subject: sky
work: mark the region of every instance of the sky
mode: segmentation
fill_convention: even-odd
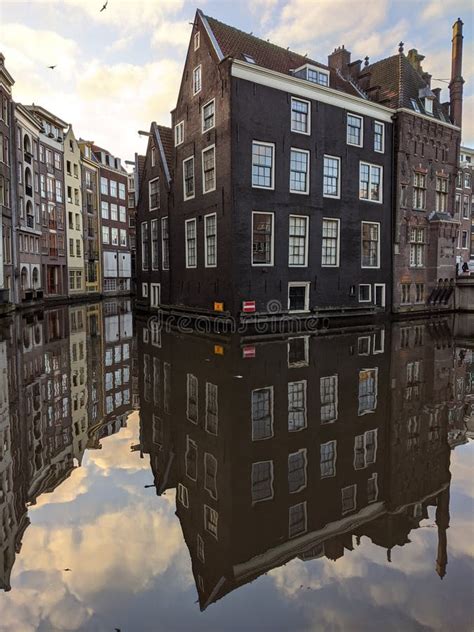
[[[164,125],[170,125],[170,111],[174,108],[196,7],[224,22],[325,63],[330,52],[342,43],[352,53],[352,59],[363,59],[367,54],[372,61],[397,53],[399,41],[405,42],[405,52],[416,47],[426,58],[422,66],[437,79],[450,79],[452,25],[458,16],[464,20],[464,62],[465,94],[463,143],[474,147],[474,61],[472,0],[209,0],[199,0],[199,4],[186,0],[109,0],[105,11],[99,11],[106,0],[0,0],[0,49],[5,56],[7,68],[15,80],[14,99],[19,102],[40,104],[73,125],[76,136],[93,140],[124,160],[133,160],[134,152],[145,153],[146,138],[137,136],[138,129],[148,130],[152,120]],[[447,82],[433,81],[433,87],[443,87],[442,99],[447,100]],[[48,65],[58,65],[54,70],[48,70]]]

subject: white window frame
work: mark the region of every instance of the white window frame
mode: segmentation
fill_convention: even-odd
[[[305,99],[295,97],[291,97],[290,110],[290,127],[292,132],[305,135],[311,135],[311,102]],[[293,128],[293,104],[294,100],[299,102],[308,104],[307,127],[307,131],[297,130]]]
[[[202,188],[203,194],[206,194],[216,190],[216,182],[217,178],[216,167],[216,153],[215,144],[205,147],[202,151],[201,161],[202,175]],[[214,150],[214,184],[213,188],[205,189],[205,183],[204,160],[204,154],[210,150]]]
[[[273,212],[261,211],[252,211],[252,215],[251,232],[252,235],[251,240],[251,267],[274,267],[274,245],[275,231],[274,226],[275,220]],[[254,228],[254,215],[271,215],[272,220],[271,225],[271,263],[253,263]]]
[[[251,390],[250,406],[251,428],[251,438],[252,442],[259,441],[265,441],[274,437],[274,389],[273,385],[269,386],[264,386]],[[253,405],[253,393],[262,390],[268,390],[270,393],[270,405],[271,427],[271,433],[269,436],[261,438],[254,438],[254,428]]]
[[[372,301],[372,288],[371,284],[359,284],[358,289],[358,302],[361,303],[371,303]],[[360,296],[360,288],[363,287],[369,287],[369,299],[365,300],[366,299],[362,300]]]
[[[192,218],[185,221],[185,252],[186,268],[192,269],[197,268],[197,258],[198,252],[197,245],[198,247],[197,240],[197,222],[196,218]],[[195,231],[196,253],[196,261],[195,265],[189,265],[188,240],[188,232],[187,226],[194,221],[195,227]]]
[[[386,284],[382,283],[375,283],[374,286],[374,293],[373,291],[374,297],[374,304],[377,305],[376,300],[376,289],[379,287],[383,289],[383,298],[382,305],[379,306],[381,307],[385,307],[386,305]]]
[[[288,475],[289,473],[289,467],[290,457],[297,455],[302,453],[304,458],[304,484],[297,489],[292,491],[288,490],[288,494],[294,494],[298,493],[307,487],[308,478],[307,467],[308,469],[307,448],[303,448],[289,453],[288,456]],[[288,481],[288,487],[289,485],[289,479]]]
[[[153,307],[159,307],[161,303],[161,284],[159,283],[151,283],[150,286],[150,306]],[[157,287],[158,293],[158,302],[154,301],[153,302],[154,292],[153,290],[156,289]]]
[[[342,515],[353,512],[357,510],[357,484],[353,484],[343,487],[345,488],[341,488],[341,511]],[[347,489],[352,489],[353,493],[352,495],[353,497],[353,507],[349,509],[343,510],[342,502],[343,496],[343,491]]]
[[[321,227],[321,267],[334,268],[338,268],[340,265],[340,218],[323,217]],[[323,254],[322,250],[323,232],[323,225],[324,221],[333,221],[337,222],[338,227],[337,240],[337,260],[336,264],[323,264],[322,260]]]
[[[337,468],[337,439],[333,439],[325,442],[320,443],[320,456],[319,465],[320,479],[333,478],[336,476]],[[334,458],[332,459],[333,469],[334,470],[332,474],[322,474],[321,469],[321,456],[323,446],[328,446],[326,445],[333,444],[334,450],[333,449]]]
[[[210,213],[204,216],[204,254],[205,268],[217,268],[217,245],[218,241],[217,224],[217,213]],[[210,217],[215,217],[215,249],[216,253],[215,260],[215,264],[209,264],[208,261],[207,236],[207,223]]]
[[[218,525],[219,515],[217,511],[205,503],[203,508],[204,524],[204,530],[211,535],[217,540],[218,540]],[[207,512],[215,514],[216,518],[216,533],[213,533],[213,531],[207,528],[206,515]]]
[[[253,188],[267,190],[275,190],[275,143],[265,142],[264,141],[252,140],[251,165],[251,187]],[[260,145],[267,146],[272,148],[272,154],[271,177],[271,183],[269,187],[253,184],[253,150],[254,144]]]
[[[194,155],[193,155],[183,160],[182,165],[183,189],[183,200],[186,201],[194,199],[196,192],[195,165],[195,162]],[[192,160],[193,162],[193,194],[189,196],[186,196],[186,192],[185,171],[185,164]]]
[[[187,487],[182,484],[183,483],[178,483],[177,496],[177,497],[180,502],[185,508],[189,508],[189,498],[188,491]]]
[[[362,116],[355,114],[351,112],[346,112],[346,144],[350,146],[359,147],[363,147],[364,131],[364,120]],[[360,128],[360,143],[356,144],[356,143],[349,142],[349,122],[348,120],[349,116],[360,120],[361,123]]]
[[[290,252],[288,252],[288,266],[292,268],[302,268],[308,266],[308,259],[309,237],[309,216],[303,215],[291,214],[289,215],[288,234],[288,240],[290,240],[290,223],[292,218],[304,219],[306,223],[304,249],[305,247],[304,258],[304,264],[290,264]],[[289,241],[288,241],[288,249],[290,245]]]
[[[307,533],[307,501],[303,501],[289,507],[288,512],[288,535],[289,539],[299,537]],[[290,522],[291,510],[301,505],[304,507],[305,526],[303,530],[297,533],[290,533]]]
[[[274,465],[273,460],[269,460],[253,462],[251,465],[251,490],[250,488],[251,498],[252,498],[253,473],[254,467],[261,464],[268,463],[270,464],[271,484],[270,482],[271,488],[271,495],[257,500],[252,500],[252,506],[258,503],[264,502],[269,500],[273,500],[274,496]]]
[[[296,336],[288,339],[287,346],[287,360],[288,368],[294,368],[307,367],[309,364],[309,336]],[[303,337],[304,343],[304,352],[305,356],[303,360],[296,362],[290,362],[290,344],[292,340],[296,340]]]
[[[296,194],[307,195],[309,194],[310,186],[310,151],[301,148],[291,147],[290,150],[290,160],[289,189],[290,193]],[[307,155],[306,185],[305,190],[303,191],[296,190],[291,188],[291,151],[302,153]]]
[[[162,257],[162,270],[169,270],[169,264],[170,264],[169,257],[169,221],[168,216],[164,216],[166,217],[161,218],[161,235]],[[166,219],[167,225],[168,238],[167,243],[168,261],[168,265],[165,267],[165,257],[164,259],[165,251],[164,232],[163,227]]]
[[[374,123],[374,151],[377,153],[381,153],[381,154],[385,153],[385,125],[382,121],[375,120]],[[375,146],[375,129],[377,125],[380,125],[382,129],[382,139],[381,143],[382,147],[381,149],[376,149]]]
[[[216,109],[215,98],[213,98],[206,103],[202,106],[201,117],[202,133],[205,133],[209,131],[214,128],[215,128],[216,120]],[[212,126],[208,128],[204,127],[205,123],[204,112],[206,107],[210,105],[212,102],[214,105],[214,109],[213,113],[214,121]]]
[[[323,197],[333,199],[340,199],[341,185],[341,158],[337,156],[329,155],[325,154],[323,157]],[[329,158],[337,161],[338,163],[337,194],[335,195],[324,193],[324,158]]]
[[[361,269],[380,269],[381,265],[380,256],[381,229],[381,222],[365,221],[361,221],[361,233],[360,237],[361,241],[360,243],[361,253]],[[374,225],[378,226],[378,232],[377,255],[377,266],[372,266],[362,265],[362,258],[363,254],[362,250],[363,244],[363,225],[365,224]]]
[[[161,178],[157,177],[152,179],[148,182],[148,186],[149,206],[149,211],[151,212],[160,208],[160,205],[153,207],[152,208],[151,201],[151,184],[157,181],[159,182],[160,179]],[[158,201],[160,198],[160,192],[158,189]],[[184,176],[184,171],[183,174]]]
[[[383,183],[384,169],[382,165],[380,165],[361,160],[359,163],[359,200],[378,204],[383,204],[383,194],[384,196]],[[370,199],[372,180],[372,170],[374,167],[380,169],[380,187],[379,200]],[[360,184],[361,180],[360,171],[362,164],[369,167],[368,195],[370,197],[365,198],[361,197],[360,189],[361,190]]]
[[[201,91],[202,87],[202,65],[200,64],[194,68],[193,71],[192,78],[192,82],[193,96],[197,95]],[[196,90],[196,71],[198,71],[199,81],[199,89]]]
[[[210,497],[217,501],[218,499],[217,480],[218,466],[218,462],[215,456],[211,453],[206,451],[204,454],[204,489],[209,493]],[[213,493],[214,491],[207,487],[207,456],[214,460],[215,464],[215,473],[216,473],[214,481],[215,485],[215,494]]]
[[[142,297],[147,298],[148,298],[149,295],[148,290],[148,283],[142,283]]]
[[[199,49],[200,45],[200,31],[197,31],[194,35],[194,51],[196,51]]]
[[[288,311],[291,313],[305,313],[309,312],[310,292],[311,281],[303,282],[305,281],[294,281],[288,283]],[[304,309],[300,310],[290,310],[290,287],[300,287],[305,286],[305,302]]]
[[[174,132],[175,132],[174,137],[174,141],[175,147],[176,147],[184,143],[184,120],[181,121],[175,125]]]

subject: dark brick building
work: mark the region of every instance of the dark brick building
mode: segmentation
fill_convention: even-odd
[[[12,296],[13,280],[12,223],[11,173],[10,160],[10,151],[12,120],[12,87],[15,82],[5,66],[3,54],[0,53],[0,315],[5,304],[14,301]]]

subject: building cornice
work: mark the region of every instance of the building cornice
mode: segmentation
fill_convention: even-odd
[[[418,113],[408,108],[397,108],[395,111],[398,113],[403,113],[411,115],[414,117],[422,119],[434,124],[443,126],[457,131],[461,131],[461,128],[451,123],[445,122],[431,116],[426,115],[421,113]]]

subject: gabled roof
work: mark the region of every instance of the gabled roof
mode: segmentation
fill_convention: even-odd
[[[69,124],[57,116],[51,112],[41,106],[37,105],[33,103],[32,105],[25,105],[24,107],[31,113],[38,117],[46,119],[64,130]]]
[[[164,172],[167,179],[167,183],[169,187],[171,180],[171,175],[170,166],[172,163],[173,143],[172,136],[172,132],[171,128],[159,125],[153,122],[152,125],[152,132],[154,132],[156,144],[159,150]]]

